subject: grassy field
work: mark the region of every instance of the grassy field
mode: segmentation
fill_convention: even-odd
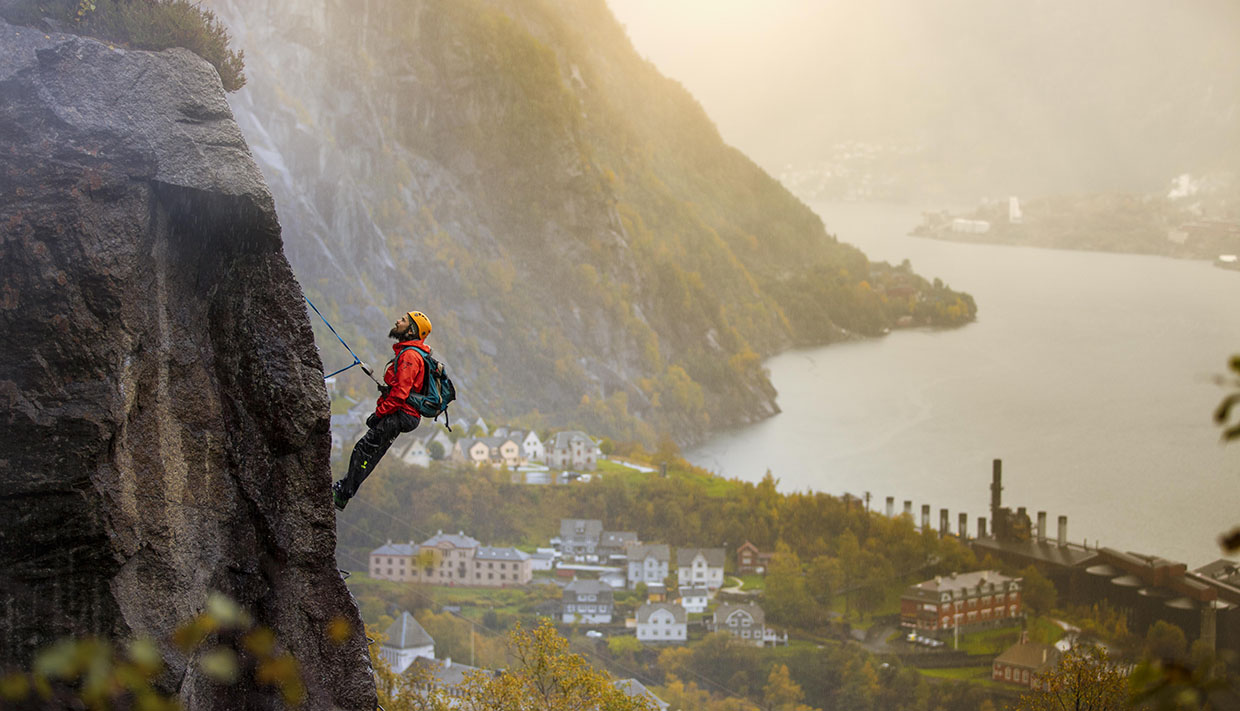
[[[712,498],[724,498],[735,492],[736,487],[741,486],[738,482],[710,474],[684,470],[676,467],[669,467],[668,476],[672,478],[690,480],[701,484],[705,490],[706,495]],[[626,465],[622,460],[600,459],[597,465],[596,471],[604,475],[614,477],[621,477],[626,483],[631,481],[635,482],[648,477],[660,476],[657,466],[655,472],[644,472]]]
[[[918,671],[923,675],[931,678],[958,681],[964,681],[991,686],[997,685],[991,678],[992,666],[978,667],[949,668],[939,669],[922,669]]]
[[[1021,630],[1018,626],[980,631],[960,636],[960,649],[970,654],[996,656],[1020,640]],[[1046,640],[1050,643],[1057,641],[1063,634],[1062,629],[1046,618],[1035,618],[1030,621],[1030,638]]]

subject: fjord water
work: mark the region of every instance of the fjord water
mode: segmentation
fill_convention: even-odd
[[[692,462],[730,477],[757,482],[769,468],[784,491],[810,489],[839,495],[871,493],[871,507],[882,512],[886,496],[894,496],[897,513],[909,499],[919,520],[922,503],[932,505],[931,525],[938,527],[940,508],[949,508],[951,530],[956,531],[958,512],[968,513],[970,536],[988,509],[992,459],[1003,459],[1004,505],[1048,512],[1048,535],[1055,537],[1057,516],[1069,516],[1068,539],[1166,557],[1195,567],[1220,557],[1218,534],[1240,523],[1240,442],[1224,448],[1210,416],[1225,391],[1211,379],[1226,372],[1227,357],[1240,351],[1240,273],[1215,268],[1210,263],[1157,257],[952,243],[907,236],[921,218],[915,207],[816,205],[830,233],[861,248],[872,260],[911,261],[915,272],[972,294],[979,305],[977,322],[957,330],[903,329],[881,338],[784,353],[767,361],[783,412],[762,423],[719,435],[686,455]]]

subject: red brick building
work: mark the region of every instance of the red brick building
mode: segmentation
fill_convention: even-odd
[[[938,631],[987,624],[1002,624],[1013,623],[1023,616],[1021,585],[1024,579],[1008,577],[990,570],[936,577],[909,587],[901,598],[901,626],[917,630]]]
[[[992,677],[994,681],[1021,686],[1029,689],[1046,688],[1045,676],[1057,666],[1061,657],[1061,652],[1051,645],[1029,642],[1026,634],[1022,634],[1021,641],[1011,647],[995,658],[992,664]]]

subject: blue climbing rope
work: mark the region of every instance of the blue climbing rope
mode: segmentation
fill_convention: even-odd
[[[320,317],[330,330],[355,359],[353,363],[332,373],[325,375],[325,380],[362,363],[362,362],[346,343],[343,340],[328,321],[311,301],[303,293],[303,297],[310,306]]]

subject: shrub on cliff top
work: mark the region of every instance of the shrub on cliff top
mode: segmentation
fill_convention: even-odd
[[[136,49],[161,50],[173,47],[182,47],[193,51],[215,67],[226,91],[235,91],[245,84],[243,51],[229,49],[230,38],[227,30],[213,13],[188,0],[14,0],[6,5],[0,5],[6,20],[22,24],[35,24],[48,17],[59,23],[63,30],[94,37]]]

